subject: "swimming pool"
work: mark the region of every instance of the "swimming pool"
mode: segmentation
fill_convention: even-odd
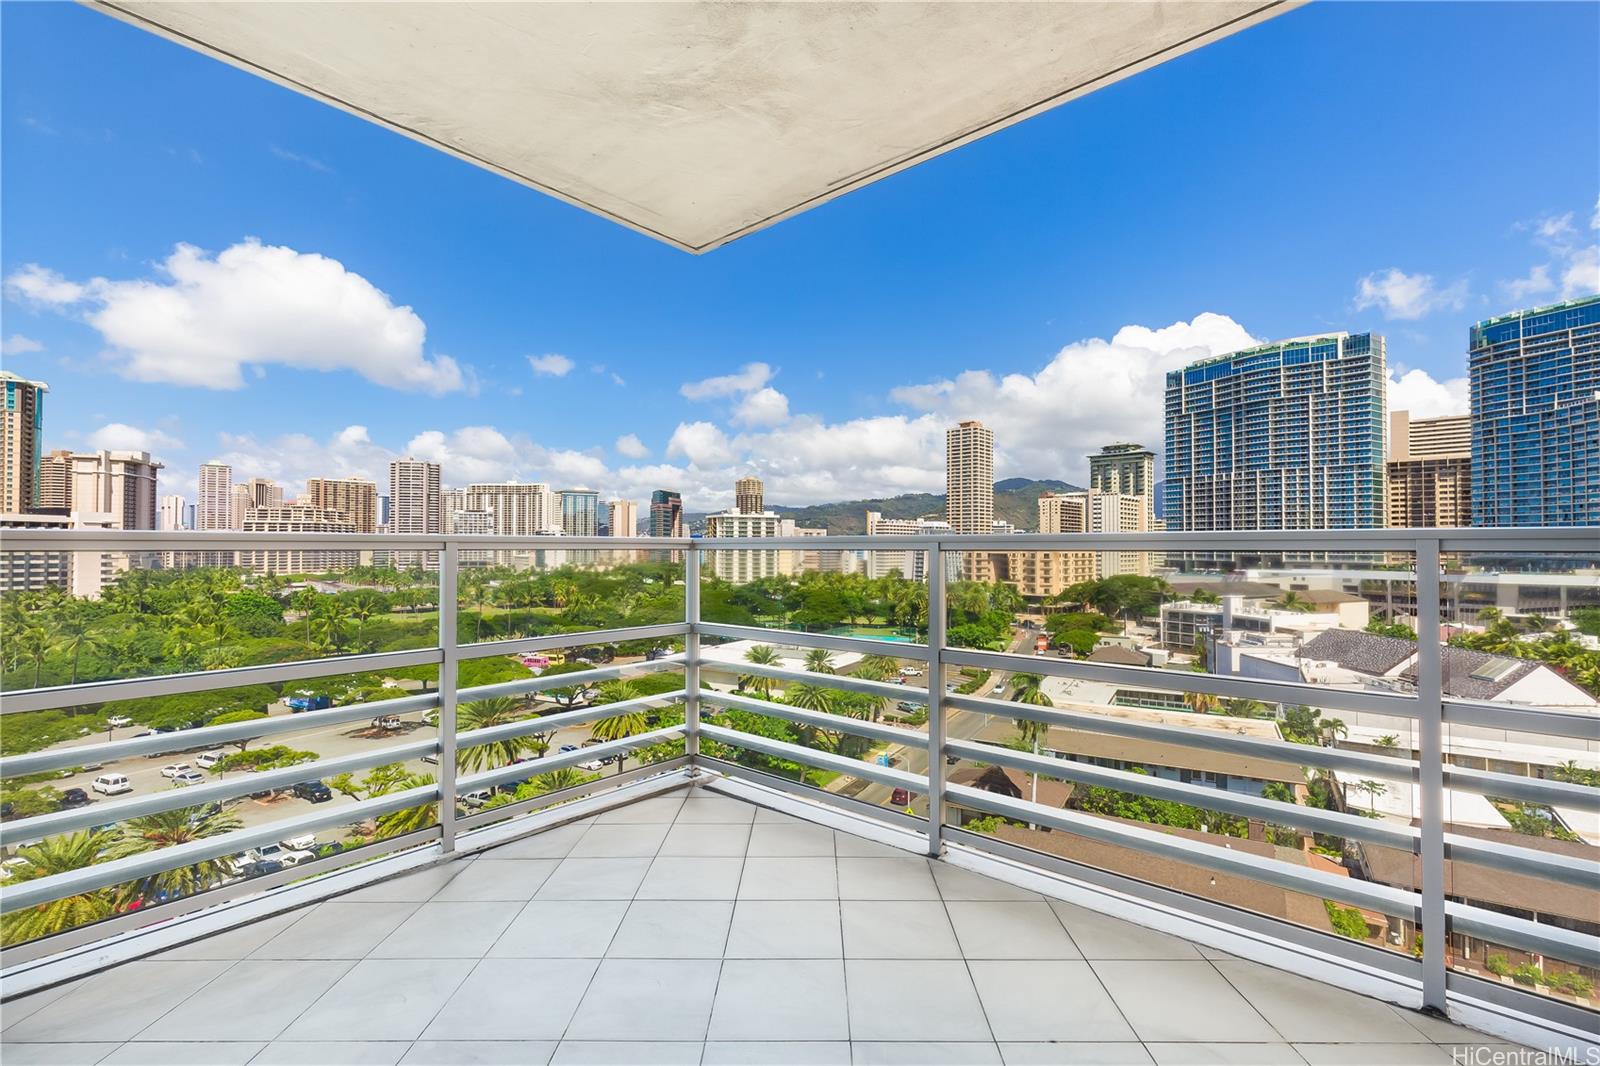
[[[842,626],[824,631],[830,635],[874,639],[886,642],[901,643],[919,643],[919,634],[913,631],[888,627]]]

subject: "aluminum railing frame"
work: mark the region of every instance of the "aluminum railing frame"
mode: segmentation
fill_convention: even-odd
[[[9,530],[3,550],[140,552],[305,548],[414,550],[440,553],[439,647],[13,692],[0,697],[0,714],[424,665],[441,666],[440,691],[407,700],[361,705],[220,728],[200,745],[358,719],[376,711],[440,708],[440,782],[430,792],[440,808],[439,836],[451,848],[460,790],[489,778],[510,780],[536,769],[526,763],[455,780],[453,751],[474,734],[456,735],[454,706],[463,699],[533,692],[662,669],[683,668],[685,704],[685,723],[555,758],[564,765],[682,735],[686,753],[669,765],[741,767],[698,754],[699,736],[926,794],[928,818],[875,809],[884,819],[921,825],[931,855],[940,853],[945,820],[944,757],[971,745],[945,741],[945,714],[952,709],[991,711],[983,697],[948,696],[942,683],[945,666],[971,666],[1159,688],[1390,715],[1417,722],[1418,758],[1390,760],[1347,751],[1304,750],[1301,763],[1417,783],[1422,793],[1422,817],[1416,835],[1423,885],[1413,896],[1424,938],[1423,1003],[1441,1011],[1465,975],[1445,973],[1445,919],[1488,939],[1514,931],[1560,952],[1579,950],[1555,929],[1450,902],[1443,897],[1446,845],[1463,860],[1479,861],[1470,840],[1444,834],[1444,787],[1593,809],[1598,801],[1580,786],[1445,766],[1442,726],[1463,724],[1586,740],[1594,739],[1594,721],[1585,715],[1443,698],[1438,645],[1422,641],[1415,692],[1366,692],[945,648],[945,551],[1101,550],[1283,555],[1305,552],[1337,554],[1412,553],[1415,570],[1393,572],[1394,581],[1415,580],[1419,632],[1437,632],[1441,558],[1471,553],[1594,555],[1594,530],[1393,529],[1389,530],[828,538],[828,550],[922,551],[928,554],[929,627],[927,644],[894,643],[703,621],[699,609],[701,559],[706,550],[818,549],[813,538],[531,538],[492,536],[195,533]],[[790,681],[782,669],[741,669],[702,657],[700,643],[707,636],[882,654],[925,662],[929,689],[879,693],[929,703],[926,778],[701,723],[701,669],[748,672]],[[684,622],[471,644],[455,640],[456,597],[451,594],[462,548],[684,553],[686,578]],[[586,644],[677,637],[686,645],[682,659],[635,664],[456,691],[455,667],[465,659]],[[356,811],[401,810],[430,793],[426,787],[199,842],[195,852],[222,854],[316,824],[335,824]],[[82,759],[192,749],[194,738],[178,733],[85,746],[66,753],[37,753],[0,760],[0,773],[19,774],[78,764]],[[1049,811],[962,787],[964,806],[1003,806],[1042,822]],[[1336,878],[1327,897],[1399,903],[1368,883]],[[8,911],[51,889],[51,877],[0,891]],[[136,857],[153,872],[196,859],[185,850]],[[539,802],[542,797],[459,819],[476,825]],[[1156,834],[1152,848],[1177,858],[1171,836]],[[1227,750],[1207,737],[1189,736],[1191,746]],[[1069,830],[1093,838],[1099,828],[1084,820]],[[829,800],[859,811],[869,805],[833,795]],[[839,687],[862,691],[862,682],[841,678]],[[494,727],[477,741],[489,743],[506,727]],[[1000,713],[1034,717],[1017,704]],[[318,763],[282,771],[302,775]],[[414,744],[360,756],[412,750]],[[540,759],[539,773],[560,766]]]

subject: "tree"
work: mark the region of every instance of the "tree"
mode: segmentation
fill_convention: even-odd
[[[315,608],[322,598],[314,588],[307,586],[295,594],[292,599],[292,603],[295,609],[301,613],[305,626],[305,644],[309,647],[314,646],[312,631]]]
[[[1387,784],[1375,780],[1365,779],[1353,783],[1349,786],[1352,790],[1366,793],[1369,798],[1369,812],[1375,813],[1375,798],[1388,792]]]
[[[534,750],[534,743],[528,735],[519,735],[457,748],[457,768],[469,772],[485,770],[513,763],[527,753]],[[457,709],[457,734],[507,724],[525,718],[523,704],[508,695],[460,704]]]
[[[879,654],[870,654],[863,657],[853,672],[854,676],[869,680],[883,680],[892,676],[898,672],[898,660],[889,655]]]
[[[200,807],[190,807],[171,810],[129,820],[123,824],[120,838],[107,849],[107,858],[114,859],[135,855],[222,835],[242,828],[240,820],[232,814]],[[189,895],[202,891],[233,874],[232,866],[224,859],[211,857],[151,875],[140,882],[138,890],[144,899],[149,900]]]
[[[226,757],[209,769],[213,773],[221,773],[239,770],[254,772],[286,767],[316,761],[320,756],[315,752],[293,749],[283,744],[250,751],[241,751]]]
[[[805,669],[809,672],[831,674],[836,672],[832,654],[828,649],[820,648],[814,648],[807,651],[804,658]]]
[[[83,651],[101,648],[101,640],[93,631],[93,620],[90,612],[76,604],[72,604],[62,611],[55,623],[56,648],[71,655],[70,683],[75,685],[79,682],[80,658]]]
[[[1206,714],[1215,713],[1223,706],[1220,698],[1214,694],[1201,692],[1186,692],[1183,697],[1184,701],[1193,712]]]
[[[1012,676],[1014,690],[1011,698],[1013,702],[1034,706],[1053,707],[1053,701],[1042,689],[1043,676],[1030,673],[1020,673]],[[1030,747],[1033,753],[1037,755],[1040,740],[1047,734],[1048,726],[1044,723],[1029,719],[1015,719],[1019,739]],[[1030,773],[1030,801],[1037,801],[1038,773]]]
[[[1387,734],[1376,738],[1375,742],[1376,746],[1390,750],[1394,750],[1398,748],[1399,739],[1397,734]]]
[[[755,665],[772,667],[781,663],[781,658],[776,649],[768,645],[755,645],[747,650],[744,657],[746,661]],[[769,698],[774,684],[773,679],[759,674],[739,675],[738,684],[739,689],[757,692],[763,698]]]
[[[597,720],[591,724],[591,737],[603,742],[614,741],[645,731],[648,725],[644,711],[636,706],[622,712]],[[600,698],[602,703],[619,703],[634,697],[634,690],[628,681],[616,681],[603,684]],[[618,774],[623,771],[626,755],[619,752],[616,758]]]
[[[1299,613],[1307,613],[1313,610],[1313,604],[1301,597],[1297,591],[1291,589],[1286,591],[1278,598],[1270,602],[1269,606],[1275,609]]]
[[[264,719],[269,716],[263,711],[242,709],[223,713],[211,719],[208,725],[222,725]],[[241,753],[245,751],[249,743],[258,737],[245,737],[233,742]]]
[[[375,837],[380,840],[428,828],[438,822],[438,804],[430,801],[414,807],[407,808],[380,816],[377,820]],[[432,785],[436,782],[432,775],[420,774],[409,774],[395,778],[389,782],[384,792],[403,791]]]
[[[50,935],[107,918],[116,913],[119,901],[115,889],[103,889],[47,902],[28,909],[5,915],[0,921],[4,941],[7,945]],[[10,868],[12,882],[32,880],[80,869],[96,863],[116,836],[110,831],[81,831],[49,837],[36,843],[19,847],[16,857],[25,861]]]
[[[349,617],[356,622],[356,642],[359,648],[363,643],[365,625],[374,616],[382,613],[385,606],[380,596],[374,592],[363,590],[352,595],[347,602]]]

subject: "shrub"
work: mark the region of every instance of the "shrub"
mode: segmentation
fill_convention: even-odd
[[[1364,917],[1357,908],[1339,905],[1333,901],[1324,899],[1324,904],[1331,926],[1336,933],[1353,939],[1364,940],[1368,935],[1368,926]]]

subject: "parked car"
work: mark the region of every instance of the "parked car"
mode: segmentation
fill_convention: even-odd
[[[605,761],[592,759],[579,764],[579,768],[590,772],[600,771],[606,765]]]
[[[898,787],[893,790],[891,798],[891,803],[899,808],[910,804],[910,793],[906,788]]]
[[[402,726],[401,720],[397,716],[389,715],[372,718],[371,727],[374,729],[380,729],[390,731],[399,730]]]
[[[922,672],[919,668],[907,666],[900,668],[899,672],[900,676],[907,678],[921,676]]]
[[[126,716],[118,715],[107,718],[107,726],[111,728],[121,728],[130,726],[134,724],[132,719]]]
[[[995,686],[991,691],[991,696],[1000,696],[1004,694],[1006,686],[1003,682]]]
[[[285,847],[282,843],[273,844],[269,843],[247,851],[245,857],[258,865],[270,862],[278,863],[282,866],[294,866],[314,858],[310,851]]]
[[[579,745],[569,744],[564,744],[559,749],[558,753],[563,754],[580,750]]]
[[[83,788],[69,788],[62,793],[60,804],[60,809],[70,809],[84,806],[89,804],[93,801]]]
[[[493,795],[494,789],[479,789],[464,794],[462,798],[464,805],[476,809],[482,807]]]
[[[331,706],[331,698],[323,693],[322,695],[302,695],[289,698],[285,702],[292,714],[307,711],[324,709]]]
[[[330,801],[333,797],[331,789],[321,781],[309,781],[295,784],[290,791],[295,797],[305,799],[313,803]]]
[[[283,840],[279,842],[282,847],[291,852],[303,852],[314,853],[317,843],[315,835],[310,833]]]
[[[191,771],[192,767],[186,763],[177,763],[175,764],[170,764],[162,768],[160,772],[162,776],[171,779],[175,779],[181,774]]]
[[[121,774],[111,773],[96,777],[91,784],[91,788],[95,791],[105,795],[114,795],[132,791],[132,787],[127,777]]]
[[[436,751],[425,753],[421,757],[421,761],[425,763],[437,765],[440,760],[440,754]]]
[[[199,754],[194,761],[196,766],[201,769],[208,770],[223,761],[225,754],[221,751],[210,751]]]
[[[188,769],[172,777],[173,786],[184,787],[204,782],[207,778],[200,772],[192,769]]]
[[[899,701],[896,705],[898,710],[905,713],[916,713],[922,709],[922,705],[912,701]]]

